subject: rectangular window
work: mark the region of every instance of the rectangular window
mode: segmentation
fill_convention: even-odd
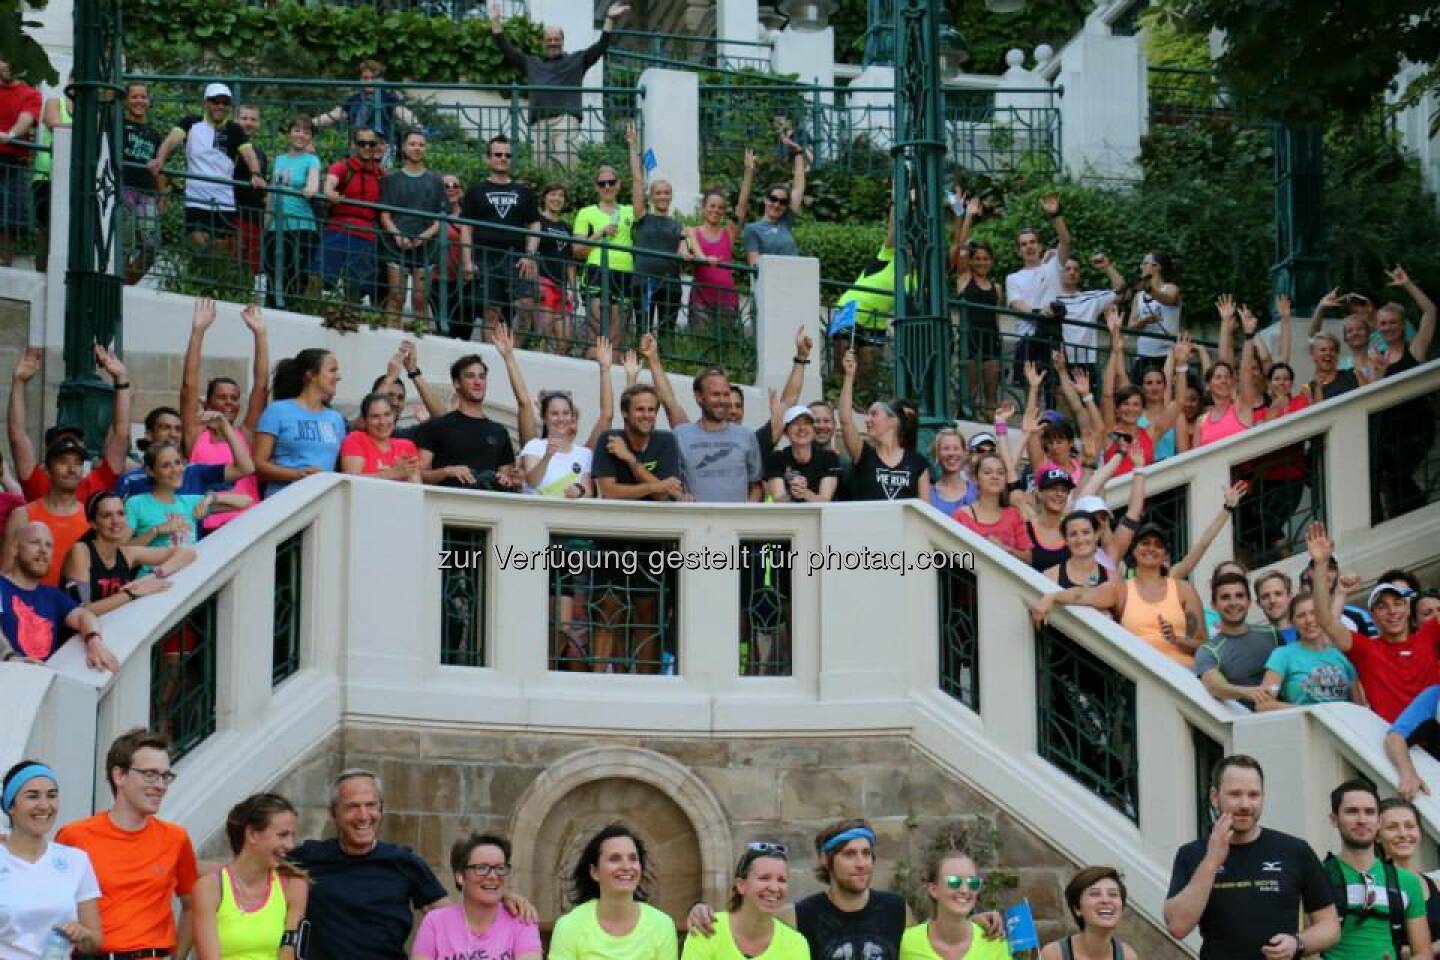
[[[792,582],[793,568],[791,542],[787,539],[751,539],[740,541],[740,624],[739,655],[741,676],[789,676],[792,671]]]
[[[304,530],[286,539],[276,548],[273,608],[273,652],[272,685],[276,685],[296,672],[300,667],[303,581],[302,571]]]
[[[1325,443],[1323,435],[1319,435],[1232,467],[1231,482],[1246,481],[1248,488],[1233,517],[1234,556],[1253,570],[1305,550],[1306,529],[1311,521],[1326,521],[1325,486]]]
[[[679,540],[650,540],[553,534],[544,560],[549,573],[550,670],[606,673],[671,674],[678,673],[678,592]]]
[[[478,667],[485,666],[486,585],[488,531],[482,528],[445,525],[442,532],[441,592],[441,663],[445,665]]]
[[[981,706],[978,679],[978,599],[977,580],[974,572],[958,567],[938,569],[938,611],[940,672],[939,679],[941,690],[977,712]]]
[[[195,607],[165,636],[154,643],[151,649],[150,727],[168,735],[173,743],[172,760],[179,760],[216,730],[216,679],[217,601],[213,594]]]
[[[1376,524],[1403,515],[1440,500],[1440,445],[1436,444],[1437,423],[1440,419],[1440,390],[1370,414],[1368,420],[1372,524]]]

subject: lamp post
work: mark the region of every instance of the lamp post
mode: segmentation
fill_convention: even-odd
[[[96,373],[92,345],[115,343],[118,349],[123,307],[123,279],[111,268],[116,257],[114,224],[119,182],[120,107],[121,29],[119,0],[75,0],[74,119],[69,177],[70,209],[65,309],[64,356],[65,375],[58,394],[58,422],[83,427],[88,448],[99,450],[110,420],[113,391]]]
[[[896,250],[895,320],[893,327],[894,381],[897,395],[915,399],[919,410],[922,444],[953,416],[950,371],[952,341],[947,308],[945,222],[941,204],[946,147],[941,62],[947,37],[954,57],[963,44],[957,31],[942,32],[941,0],[890,0],[893,4],[892,30],[895,58],[895,134],[892,149]],[[989,8],[1016,7],[1016,0],[986,0]]]

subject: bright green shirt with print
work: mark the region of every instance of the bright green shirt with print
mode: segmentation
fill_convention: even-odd
[[[1327,960],[1373,960],[1394,954],[1389,922],[1390,910],[1385,883],[1385,869],[1377,858],[1368,872],[1370,883],[1361,873],[1342,861],[1338,861],[1346,887],[1347,902],[1339,943],[1324,952]],[[1396,867],[1405,917],[1409,919],[1425,918],[1426,912],[1423,886],[1417,874]],[[1365,905],[1368,897],[1374,897],[1368,911]]]
[[[634,216],[632,205],[618,205],[614,213],[607,213],[596,204],[580,209],[573,222],[573,235],[580,240],[600,238],[617,245],[628,247],[633,246],[632,229]],[[611,270],[622,272],[633,272],[633,253],[612,248],[608,250],[608,265]],[[603,249],[597,245],[590,252],[586,260],[587,265],[600,266]],[[612,222],[617,224],[617,230],[614,236],[605,238],[602,233]]]
[[[903,934],[900,947],[899,960],[943,960],[928,939],[929,922],[909,927]],[[991,940],[986,938],[983,928],[971,921],[971,943],[962,960],[1010,960],[1011,955],[1005,938]]]

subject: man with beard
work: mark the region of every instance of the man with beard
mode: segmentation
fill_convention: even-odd
[[[816,835],[816,878],[828,885],[827,889],[788,906],[776,916],[802,933],[809,945],[811,960],[897,960],[904,930],[915,921],[902,895],[871,889],[875,864],[875,833],[866,820],[856,818],[830,824]],[[714,915],[709,906],[700,902],[691,909],[688,920],[691,933],[709,937],[713,932]],[[997,912],[976,915],[973,919],[984,928],[987,938],[994,939],[1004,935],[1004,922]]]
[[[1231,754],[1217,763],[1211,776],[1210,803],[1220,812],[1209,837],[1183,845],[1176,853],[1164,913],[1167,930],[1179,941],[1198,927],[1202,936],[1201,960],[1262,957],[1266,960],[1290,960],[1328,950],[1339,938],[1340,926],[1325,870],[1304,840],[1260,826],[1264,795],[1263,769],[1253,757]],[[1304,932],[1298,930],[1302,903],[1308,922]]]
[[[515,462],[514,449],[508,431],[485,415],[483,406],[488,382],[488,367],[478,354],[470,354],[456,360],[450,370],[457,403],[456,410],[424,422],[414,438],[420,451],[422,479],[425,483],[464,488],[518,490],[524,480]]]
[[[646,384],[635,384],[622,393],[620,404],[624,425],[623,429],[605,431],[597,440],[593,465],[593,472],[601,498],[631,500],[680,500],[684,494],[684,484],[680,477],[682,467],[679,448],[672,433],[655,429],[660,399],[654,388]]]
[[[1220,616],[1220,625],[1214,636],[1196,651],[1195,671],[1208,691],[1219,700],[1238,700],[1255,709],[1267,709],[1275,705],[1275,696],[1261,685],[1267,660],[1277,644],[1275,634],[1270,628],[1256,628],[1247,622],[1251,604],[1250,585],[1244,574],[1227,570],[1211,580],[1212,603]]]
[[[13,569],[0,577],[0,662],[18,657],[40,662],[49,660],[71,632],[80,635],[85,647],[87,664],[96,669],[118,671],[119,663],[102,641],[97,616],[88,609],[80,606],[63,590],[40,582],[50,568],[54,549],[51,533],[44,524],[31,522],[22,526],[16,534],[16,558]]]
[[[46,450],[44,465],[51,482],[48,491],[42,496],[11,512],[6,525],[6,542],[18,536],[27,525],[37,522],[45,526],[52,539],[53,554],[49,559],[49,568],[40,575],[42,581],[49,586],[58,587],[64,560],[70,549],[89,529],[83,504],[77,499],[77,491],[81,485],[86,452],[83,444],[66,433]]]
[[[1376,856],[1375,852],[1379,821],[1379,796],[1373,784],[1363,778],[1344,782],[1331,793],[1331,820],[1341,839],[1341,854],[1327,856],[1324,865],[1342,922],[1339,941],[1325,953],[1328,960],[1372,960],[1381,956],[1400,957],[1402,949],[1408,945],[1411,957],[1430,957],[1431,941],[1426,913],[1425,892],[1418,876]]]

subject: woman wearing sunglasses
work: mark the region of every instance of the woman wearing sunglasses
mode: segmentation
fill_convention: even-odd
[[[687,936],[681,960],[809,960],[809,950],[806,940],[799,932],[779,920],[777,915],[787,907],[788,873],[787,849],[783,844],[761,841],[748,843],[737,864],[727,910],[714,915],[714,936],[695,934]]]
[[[742,242],[748,264],[754,267],[761,255],[797,256],[799,252],[792,230],[795,217],[803,202],[806,186],[807,151],[796,143],[787,129],[780,134],[780,147],[790,153],[793,164],[793,178],[790,186],[783,183],[772,184],[763,194],[763,213],[759,220],[748,223],[743,229]],[[741,209],[739,213],[742,219],[748,211]]]
[[[1005,939],[987,939],[983,928],[972,919],[983,883],[973,860],[962,852],[951,850],[932,855],[925,874],[926,891],[931,903],[931,920],[906,929],[901,941],[899,960],[1006,960],[1010,955]]]
[[[601,165],[596,175],[597,203],[583,208],[575,215],[572,234],[577,238],[571,247],[574,258],[586,261],[581,282],[582,292],[587,300],[591,339],[607,334],[612,344],[623,343],[634,269],[633,238],[634,207],[619,202],[621,182],[615,168]],[[609,319],[601,320],[602,303],[609,301]],[[593,346],[587,354],[594,357]]]
[[[473,833],[452,845],[450,859],[455,884],[461,895],[461,902],[426,912],[410,949],[411,960],[451,960],[462,957],[509,958],[513,960],[541,960],[541,944],[538,925],[512,915],[505,904],[511,849],[509,841],[497,835]]]
[[[1067,885],[1065,891],[1066,904],[1080,932],[1047,944],[1041,951],[1039,960],[1136,960],[1137,952],[1114,936],[1124,915],[1127,899],[1126,888],[1117,870],[1108,866],[1090,866],[1080,870]]]

